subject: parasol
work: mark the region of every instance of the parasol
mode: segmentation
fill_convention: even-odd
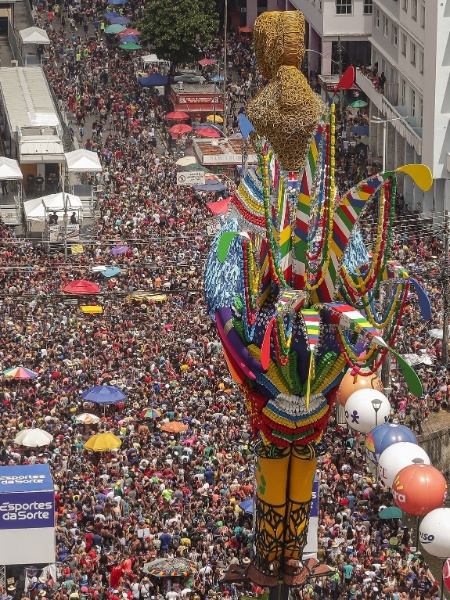
[[[140,417],[142,418],[155,419],[161,417],[161,413],[159,410],[152,408],[147,408],[149,409],[145,409],[140,413]]]
[[[122,443],[120,439],[111,432],[105,432],[93,436],[84,444],[84,448],[96,452],[106,452],[120,447]]]
[[[220,132],[215,129],[211,127],[204,127],[196,129],[195,134],[197,136],[199,136],[207,138],[220,138],[221,136]]]
[[[223,123],[223,119],[220,115],[216,114],[210,114],[212,115],[208,115],[206,119],[208,122],[217,123]]]
[[[27,447],[38,447],[45,446],[49,444],[53,441],[53,436],[46,431],[36,428],[37,429],[24,429],[15,437],[14,442],[17,444]]]
[[[139,50],[143,47],[141,45],[133,42],[127,42],[125,43],[121,43],[119,46],[121,49],[129,51]]]
[[[118,23],[114,23],[105,28],[105,30],[104,30],[106,34],[116,34],[125,31],[126,27],[125,26]]]
[[[386,508],[381,511],[380,510],[379,517],[382,519],[401,519],[403,515],[403,512],[397,507],[392,506]]]
[[[96,386],[87,390],[83,392],[82,397],[84,401],[99,404],[114,404],[122,401],[126,399],[126,394],[121,390],[113,386],[101,385],[103,386]]]
[[[8,379],[33,379],[39,376],[37,373],[31,370],[21,366],[15,367],[7,369],[3,372],[3,376]]]
[[[185,577],[193,574],[196,570],[196,564],[190,561],[179,557],[173,558],[160,558],[144,564],[144,572],[156,577],[178,577],[182,576]]]
[[[192,132],[193,128],[190,126],[186,124],[180,123],[182,124],[177,124],[172,126],[168,131],[171,135],[184,134]]]
[[[184,112],[180,111],[173,111],[171,112],[166,114],[165,119],[168,120],[187,120],[190,118],[188,114]]]
[[[166,423],[161,426],[161,430],[166,432],[173,433],[180,433],[188,430],[188,425],[182,423],[177,421],[171,421]]]
[[[110,250],[110,254],[114,255],[118,255],[126,253],[129,249],[129,247],[124,245],[120,245],[115,247]]]
[[[75,295],[81,295],[96,294],[100,292],[100,286],[93,282],[85,280],[75,280],[66,285],[63,289],[63,292],[68,293]]]
[[[97,424],[100,422],[100,418],[97,416],[93,414],[89,413],[83,413],[75,417],[75,421],[80,424],[86,425]]]
[[[206,58],[204,58],[198,61],[198,62],[202,67],[206,66],[215,65],[216,63],[216,61],[212,59]]]

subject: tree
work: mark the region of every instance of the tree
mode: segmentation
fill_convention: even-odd
[[[141,31],[141,39],[149,43],[159,58],[171,61],[173,67],[182,63],[193,61],[201,57],[201,48],[207,46],[217,34],[219,25],[219,16],[216,11],[216,0],[149,0],[138,27]]]

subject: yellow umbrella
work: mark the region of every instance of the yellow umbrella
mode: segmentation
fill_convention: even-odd
[[[208,115],[206,119],[209,122],[223,123],[223,119],[220,115],[216,114],[217,115],[211,114],[213,115]]]
[[[84,448],[96,452],[106,452],[121,447],[122,441],[116,436],[110,432],[105,432],[93,436],[84,444]]]

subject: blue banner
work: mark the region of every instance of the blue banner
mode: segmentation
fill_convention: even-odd
[[[0,494],[7,493],[15,493],[37,491],[41,492],[46,491],[51,491],[54,489],[49,466],[48,464],[38,464],[36,465],[10,466],[0,467]]]
[[[0,530],[9,529],[50,528],[54,527],[55,519],[55,511],[54,492],[36,492],[32,493],[8,493],[0,494]]]

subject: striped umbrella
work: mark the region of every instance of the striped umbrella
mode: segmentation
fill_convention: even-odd
[[[38,373],[35,372],[22,366],[14,367],[3,371],[3,376],[8,379],[33,379],[38,377]]]
[[[148,408],[150,409],[145,409],[140,413],[141,418],[155,419],[161,417],[161,412],[158,410],[154,408]]]

